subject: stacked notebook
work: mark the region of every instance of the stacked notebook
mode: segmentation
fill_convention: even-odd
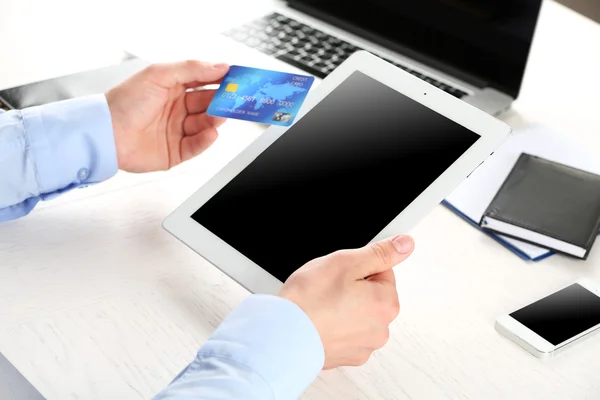
[[[582,259],[587,257],[600,228],[600,157],[587,151],[584,147],[569,139],[544,127],[539,126],[515,131],[505,144],[447,198],[445,205],[469,222],[524,259],[538,261],[559,251]]]
[[[586,259],[600,229],[600,176],[562,164],[528,154],[522,153],[512,170],[483,215],[479,225],[485,230],[505,235],[579,258]]]

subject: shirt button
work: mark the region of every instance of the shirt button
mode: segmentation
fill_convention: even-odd
[[[85,168],[83,168],[79,170],[77,174],[78,179],[81,181],[85,180],[89,175],[89,170]]]

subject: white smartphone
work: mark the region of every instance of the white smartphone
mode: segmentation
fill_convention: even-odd
[[[499,317],[496,322],[496,329],[501,333],[535,356],[543,358],[554,354],[577,342],[600,328],[600,285],[587,279],[582,279],[571,285],[507,315]]]

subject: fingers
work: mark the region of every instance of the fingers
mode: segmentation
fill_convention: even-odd
[[[186,89],[194,89],[202,87],[205,87],[213,85],[219,85],[223,82],[221,78],[217,80],[210,82],[205,82],[195,81],[189,82],[185,84]]]
[[[367,348],[366,348],[359,352],[356,352],[353,356],[349,358],[348,365],[348,366],[355,367],[359,367],[365,365],[369,360],[371,356],[373,351]]]
[[[216,129],[226,120],[224,118],[212,117],[202,112],[202,113],[191,114],[186,117],[183,123],[183,131],[184,135],[181,140],[180,147],[181,162],[186,161],[200,154],[205,150],[216,140],[218,133]]]
[[[412,252],[414,248],[414,241],[410,236],[404,235],[400,235],[393,238],[384,240],[370,244],[360,249],[356,250],[359,256],[358,261],[353,272],[355,279],[363,279],[390,270],[396,265],[405,260]]]
[[[185,101],[187,112],[190,114],[201,113],[206,111],[216,92],[217,91],[211,90],[205,90],[199,91],[189,92],[185,94]]]
[[[218,131],[213,127],[204,130],[194,135],[189,136],[185,136],[182,138],[180,146],[181,162],[189,160],[200,154],[210,146],[218,137]]]
[[[397,290],[395,277],[391,269],[384,272],[369,277],[364,283],[368,285],[370,292],[374,297],[378,305],[373,310],[372,316],[387,325],[397,317],[400,311],[400,304]]]
[[[378,282],[384,284],[390,284],[395,287],[396,285],[396,280],[395,275],[393,269],[388,269],[388,270],[369,276],[367,280],[373,282]]]
[[[186,117],[183,123],[183,129],[184,135],[189,136],[194,135],[205,130],[209,128],[217,128],[225,122],[225,118],[213,117],[208,115],[204,113],[199,113],[195,114],[191,114]]]
[[[193,83],[197,86],[208,83],[220,81],[230,68],[227,64],[212,64],[206,62],[191,60],[173,63],[166,63],[154,64],[146,68],[144,72],[150,79],[159,85],[168,88],[178,85],[185,85],[189,83]]]

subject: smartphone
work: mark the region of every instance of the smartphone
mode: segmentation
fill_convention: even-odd
[[[537,301],[511,313],[498,318],[495,325],[497,330],[536,357],[543,358],[553,355],[597,331],[600,327],[600,285],[588,279],[582,279],[573,284]]]

